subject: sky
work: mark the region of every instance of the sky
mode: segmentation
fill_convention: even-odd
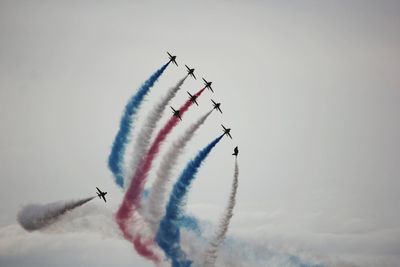
[[[196,76],[213,81],[214,94],[206,92],[168,140],[173,140],[194,120],[211,108],[210,98],[222,102],[223,114],[213,114],[197,134],[180,160],[180,168],[202,147],[221,133],[221,123],[232,128],[233,140],[224,139],[208,158],[190,192],[187,210],[202,219],[216,224],[229,195],[233,169],[232,148],[239,144],[240,175],[237,203],[229,234],[261,246],[319,259],[328,266],[400,266],[400,215],[398,208],[400,181],[400,117],[400,4],[396,1],[104,1],[6,1],[0,0],[0,189],[0,266],[89,266],[153,266],[135,254],[130,244],[113,231],[104,231],[123,196],[107,167],[107,159],[125,103],[146,78],[168,60],[166,51],[176,54],[179,67],[169,66],[149,95],[139,115],[137,125],[164,91],[185,75],[184,64],[194,67]],[[89,217],[80,219],[87,227],[77,230],[65,220],[62,232],[26,233],[16,223],[16,214],[23,205],[30,203],[45,203],[93,196],[96,185],[109,192],[109,203],[105,206],[96,198],[84,210],[105,210],[106,218]],[[176,107],[186,99],[186,91],[195,92],[202,86],[201,81],[190,79],[171,104]]]

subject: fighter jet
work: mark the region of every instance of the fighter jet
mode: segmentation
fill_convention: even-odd
[[[209,91],[210,89],[212,93],[213,92],[214,94],[214,92],[211,86],[212,84],[212,82],[208,82],[203,78],[202,78],[204,82],[205,87],[209,89]]]
[[[197,105],[198,105],[197,100],[197,96],[196,95],[192,95],[188,92],[187,92],[190,97],[190,100],[191,102],[196,104]]]
[[[107,192],[102,192],[97,186],[96,188],[98,192],[96,192],[99,198],[104,200],[105,203],[106,201],[105,194],[106,196]]]
[[[171,109],[173,110],[173,116],[177,117],[181,120],[182,120],[180,114],[180,110],[175,110],[171,105]]]
[[[177,67],[178,65],[176,61],[176,56],[172,56],[168,51],[167,53],[169,56],[169,62],[173,62]]]
[[[236,156],[237,157],[239,152],[238,147],[237,145],[234,149],[234,153],[232,155]]]
[[[224,135],[228,135],[232,140],[232,137],[230,133],[231,129],[229,128],[225,128],[221,123],[222,128],[223,126],[224,131]]]
[[[196,78],[194,74],[194,70],[196,70],[194,68],[190,68],[186,65],[185,65],[187,69],[188,75],[192,76],[195,80]]]
[[[220,108],[221,103],[217,103],[211,99],[212,102],[214,106],[214,108],[212,108],[218,110],[222,115],[222,112]]]

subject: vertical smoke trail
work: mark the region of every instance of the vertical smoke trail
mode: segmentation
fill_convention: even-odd
[[[117,134],[115,137],[111,151],[108,160],[108,165],[114,176],[115,182],[123,189],[124,177],[124,155],[126,148],[126,144],[128,143],[134,117],[144,98],[149,91],[157,80],[162,74],[165,70],[169,64],[169,62],[155,72],[138,90],[130,99],[126,105],[120,122],[120,126]]]
[[[56,221],[64,214],[68,211],[72,210],[78,207],[83,205],[91,200],[96,197],[91,197],[85,199],[74,201],[65,202],[65,201],[46,204],[30,204],[22,208],[17,215],[17,219],[20,224],[24,229],[28,231],[32,231],[39,230],[50,225]]]
[[[158,225],[161,219],[164,214],[164,204],[166,201],[166,195],[168,188],[168,186],[171,180],[172,171],[177,162],[179,156],[185,148],[187,144],[191,139],[199,128],[206,120],[212,111],[210,111],[202,116],[187,129],[186,132],[173,143],[168,151],[163,158],[159,167],[156,173],[156,177],[146,202],[146,211],[145,209],[146,218],[150,224],[150,226],[154,233],[157,231]]]
[[[176,94],[180,89],[187,77],[187,75],[179,81],[174,87],[170,88],[164,97],[160,100],[150,112],[147,116],[144,125],[139,132],[134,145],[133,148],[132,162],[131,163],[130,170],[133,175],[136,170],[137,166],[148,148],[150,143],[151,137],[155,129],[158,122],[161,118],[166,106],[167,106],[171,99],[175,97]],[[131,175],[127,175],[125,183],[125,186],[129,186],[132,177]]]
[[[140,231],[136,231],[133,235],[130,233],[127,225],[129,217],[132,216],[132,220],[134,224],[137,220],[136,216],[140,216],[137,210],[140,205],[140,198],[143,192],[145,183],[154,158],[156,157],[163,142],[179,121],[179,118],[172,116],[170,120],[166,124],[159,132],[136,171],[131,183],[126,193],[119,209],[116,215],[116,220],[126,239],[133,243],[137,252],[141,255],[155,262],[159,262],[159,257],[153,252],[151,247],[153,242],[152,240],[143,240],[143,238],[140,234]],[[184,105],[180,109],[180,114],[182,117],[192,104],[193,104],[191,100],[187,100]],[[194,95],[198,97],[205,91],[205,86]],[[134,226],[134,230],[140,227]]]
[[[170,198],[166,208],[166,212],[160,223],[156,238],[157,244],[162,248],[165,253],[172,261],[172,267],[186,267],[191,266],[192,262],[188,260],[180,245],[180,231],[178,223],[182,215],[183,204],[191,183],[194,179],[202,163],[211,151],[222,138],[225,135],[221,135],[209,144],[198,153],[194,159],[189,162],[183,171],[177,182],[174,184]]]
[[[229,225],[230,221],[233,216],[233,211],[236,201],[236,196],[238,185],[239,168],[238,167],[237,157],[236,156],[235,161],[234,177],[233,178],[231,191],[228,204],[221,220],[218,227],[216,234],[210,243],[208,248],[206,252],[204,264],[202,266],[210,267],[214,267],[218,254],[218,250],[225,238]]]

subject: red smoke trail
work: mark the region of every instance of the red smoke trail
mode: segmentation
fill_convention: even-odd
[[[125,238],[133,243],[136,250],[139,254],[155,262],[160,262],[160,259],[156,253],[152,251],[151,247],[153,243],[153,240],[143,240],[139,233],[131,234],[127,226],[127,220],[133,215],[133,222],[136,222],[135,217],[138,216],[137,211],[140,204],[140,200],[148,174],[154,159],[158,153],[161,145],[168,135],[179,122],[179,118],[172,116],[170,119],[160,131],[143,159],[140,163],[134,175],[130,185],[125,195],[122,203],[116,215],[116,220]],[[181,118],[193,103],[190,99],[185,102],[185,104],[179,109]],[[198,98],[205,89],[205,86],[194,95]]]

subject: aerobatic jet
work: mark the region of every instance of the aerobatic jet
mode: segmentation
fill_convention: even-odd
[[[217,103],[211,99],[212,102],[214,106],[214,107],[212,108],[218,110],[222,115],[222,110],[220,108],[221,103]]]
[[[237,157],[239,152],[238,147],[237,145],[234,149],[234,153],[232,155],[236,156]]]
[[[195,80],[196,78],[194,74],[194,70],[196,70],[194,68],[190,68],[186,65],[185,65],[187,69],[188,75],[192,76]]]
[[[173,111],[173,116],[178,117],[181,121],[182,119],[180,115],[180,110],[178,109],[179,110],[175,110],[172,106],[171,108]]]
[[[225,128],[221,123],[222,128],[223,126],[224,131],[224,135],[228,135],[232,140],[232,137],[230,133],[231,129],[229,128]]]
[[[212,93],[213,92],[214,94],[214,92],[211,86],[212,84],[212,82],[208,82],[203,78],[202,78],[204,82],[205,87],[209,89],[209,91],[210,89]]]
[[[107,192],[102,192],[97,186],[96,188],[98,192],[96,192],[99,198],[104,200],[105,203],[106,201],[105,194],[106,196]]]
[[[169,57],[169,62],[173,62],[177,67],[178,65],[176,61],[176,56],[172,56],[168,51],[167,53]]]
[[[198,106],[197,100],[197,96],[196,95],[192,95],[188,92],[187,92],[190,97],[190,101],[193,103],[194,103]]]

